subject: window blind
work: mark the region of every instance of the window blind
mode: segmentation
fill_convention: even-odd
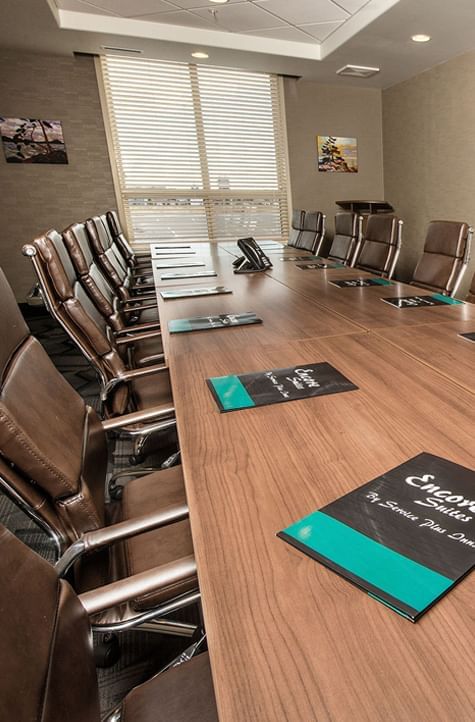
[[[251,235],[257,238],[288,236],[286,144],[283,122],[281,89],[277,76],[218,67],[115,56],[101,56],[101,70],[111,143],[116,165],[116,180],[130,239],[137,244],[166,239],[215,240]]]

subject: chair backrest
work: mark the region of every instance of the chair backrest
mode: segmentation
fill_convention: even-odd
[[[393,274],[399,254],[402,242],[402,221],[393,215],[385,214],[368,215],[366,229],[356,248],[351,265],[391,279]]]
[[[79,281],[61,236],[55,230],[51,230],[25,247],[23,252],[32,260],[46,304],[50,312],[98,372],[103,386],[126,370],[124,362],[117,349],[112,330],[92,302]],[[114,389],[104,409],[110,414],[121,414],[129,410],[129,392],[126,384],[119,384]]]
[[[3,720],[22,722],[37,720],[50,722],[100,722],[100,712],[97,679],[90,639],[89,619],[77,596],[66,581],[59,579],[54,568],[0,525],[0,574],[2,581],[2,595],[0,606],[2,621],[2,673],[0,677],[0,711]]]
[[[130,295],[128,289],[131,281],[130,272],[121,254],[117,251],[108,227],[100,216],[95,216],[86,220],[85,226],[90,239],[91,247],[92,251],[95,256],[99,266],[107,279],[116,291],[121,300],[130,300]]]
[[[466,300],[471,303],[475,303],[475,274],[472,279],[471,285]]]
[[[2,341],[0,355],[0,459],[2,463],[0,471],[4,486],[12,489],[29,509],[34,502],[36,515],[43,519],[45,526],[54,525],[54,530],[61,539],[75,540],[83,531],[102,527],[104,523],[104,480],[107,463],[107,451],[105,434],[97,414],[70,385],[56,368],[41,345],[30,333],[23,319],[4,274],[0,270],[0,330]],[[33,487],[33,495],[28,492],[28,487]]]
[[[335,216],[335,231],[334,236],[328,257],[339,261],[345,264],[349,263],[353,255],[359,235],[361,225],[362,217],[353,212],[338,212]]]
[[[411,284],[447,295],[454,296],[469,262],[472,233],[472,229],[464,222],[442,221],[430,221],[424,245],[423,253],[414,271]]]
[[[290,232],[288,241],[288,245],[292,247],[298,247],[298,241],[303,228],[305,214],[304,210],[293,209],[292,218]]]
[[[110,233],[126,262],[131,265],[136,265],[137,261],[136,256],[123,231],[118,214],[115,210],[111,210],[106,213],[106,220]]]
[[[297,247],[310,252],[314,254],[318,254],[324,239],[325,233],[325,215],[318,211],[305,211],[302,230],[297,243]]]
[[[116,301],[116,295],[110,283],[103,274],[90,247],[89,236],[83,223],[74,223],[63,231],[63,239],[73,265],[82,285],[99,312],[106,320],[109,325],[116,331],[123,330],[126,326],[123,316],[120,310],[120,305]]]

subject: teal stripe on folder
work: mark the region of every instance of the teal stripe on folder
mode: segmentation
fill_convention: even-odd
[[[184,332],[188,331],[192,329],[192,325],[188,319],[178,319],[174,320],[170,320],[168,323],[169,332],[171,333]]]
[[[285,529],[285,533],[318,554],[391,596],[418,611],[422,611],[449,588],[454,584],[452,580],[396,552],[324,513],[317,511]]]
[[[224,410],[234,410],[244,408],[254,407],[255,403],[241,382],[238,376],[234,375],[211,378],[210,381],[213,386],[215,391]]]
[[[384,286],[393,285],[392,282],[386,279],[380,278],[374,278],[376,279],[372,279],[372,280],[375,284]]]
[[[432,295],[432,298],[447,304],[454,305],[463,304],[463,302],[459,300],[446,296],[445,295],[436,293]]]

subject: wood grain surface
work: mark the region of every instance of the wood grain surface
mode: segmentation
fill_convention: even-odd
[[[301,272],[290,263],[276,262],[272,273],[234,277],[223,250],[210,249],[209,260],[218,267],[220,283],[232,284],[233,295],[159,303],[163,328],[169,319],[231,311],[254,311],[265,318],[263,326],[163,336],[169,361],[188,502],[220,722],[384,722],[469,722],[475,718],[474,652],[475,575],[467,577],[414,626],[322,566],[275,537],[276,533],[296,520],[425,450],[474,469],[475,450],[473,397],[460,382],[462,369],[449,378],[449,365],[459,359],[446,335],[475,317],[472,306],[408,310],[402,321],[398,311],[377,300],[389,288],[340,289],[328,286],[327,279],[365,275],[353,269]],[[357,391],[221,414],[206,384],[207,377],[277,368],[327,360],[359,387]],[[443,368],[427,361],[436,353],[449,355]],[[424,350],[419,361],[411,350],[413,340]],[[459,368],[469,369],[469,358],[464,356]],[[217,285],[216,279],[201,279],[204,285]],[[406,286],[407,296],[418,291]]]

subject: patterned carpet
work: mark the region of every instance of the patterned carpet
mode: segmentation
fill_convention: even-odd
[[[190,643],[188,639],[152,633],[133,631],[119,635],[121,655],[119,661],[112,668],[97,669],[102,713],[109,711],[120,702],[130,689],[154,675],[185,649]],[[43,309],[24,305],[22,311],[32,332],[42,344],[57,368],[89,404],[98,410],[99,386],[95,371],[78,351],[62,329]],[[33,550],[53,564],[55,560],[54,546],[45,533],[0,490],[0,521]],[[110,453],[109,474],[120,469],[127,468],[132,445],[119,439]],[[172,451],[171,446],[152,457],[147,458],[145,464],[157,468]],[[198,610],[194,608],[173,616],[192,623],[198,623]],[[95,643],[101,640],[101,635],[95,635]]]

